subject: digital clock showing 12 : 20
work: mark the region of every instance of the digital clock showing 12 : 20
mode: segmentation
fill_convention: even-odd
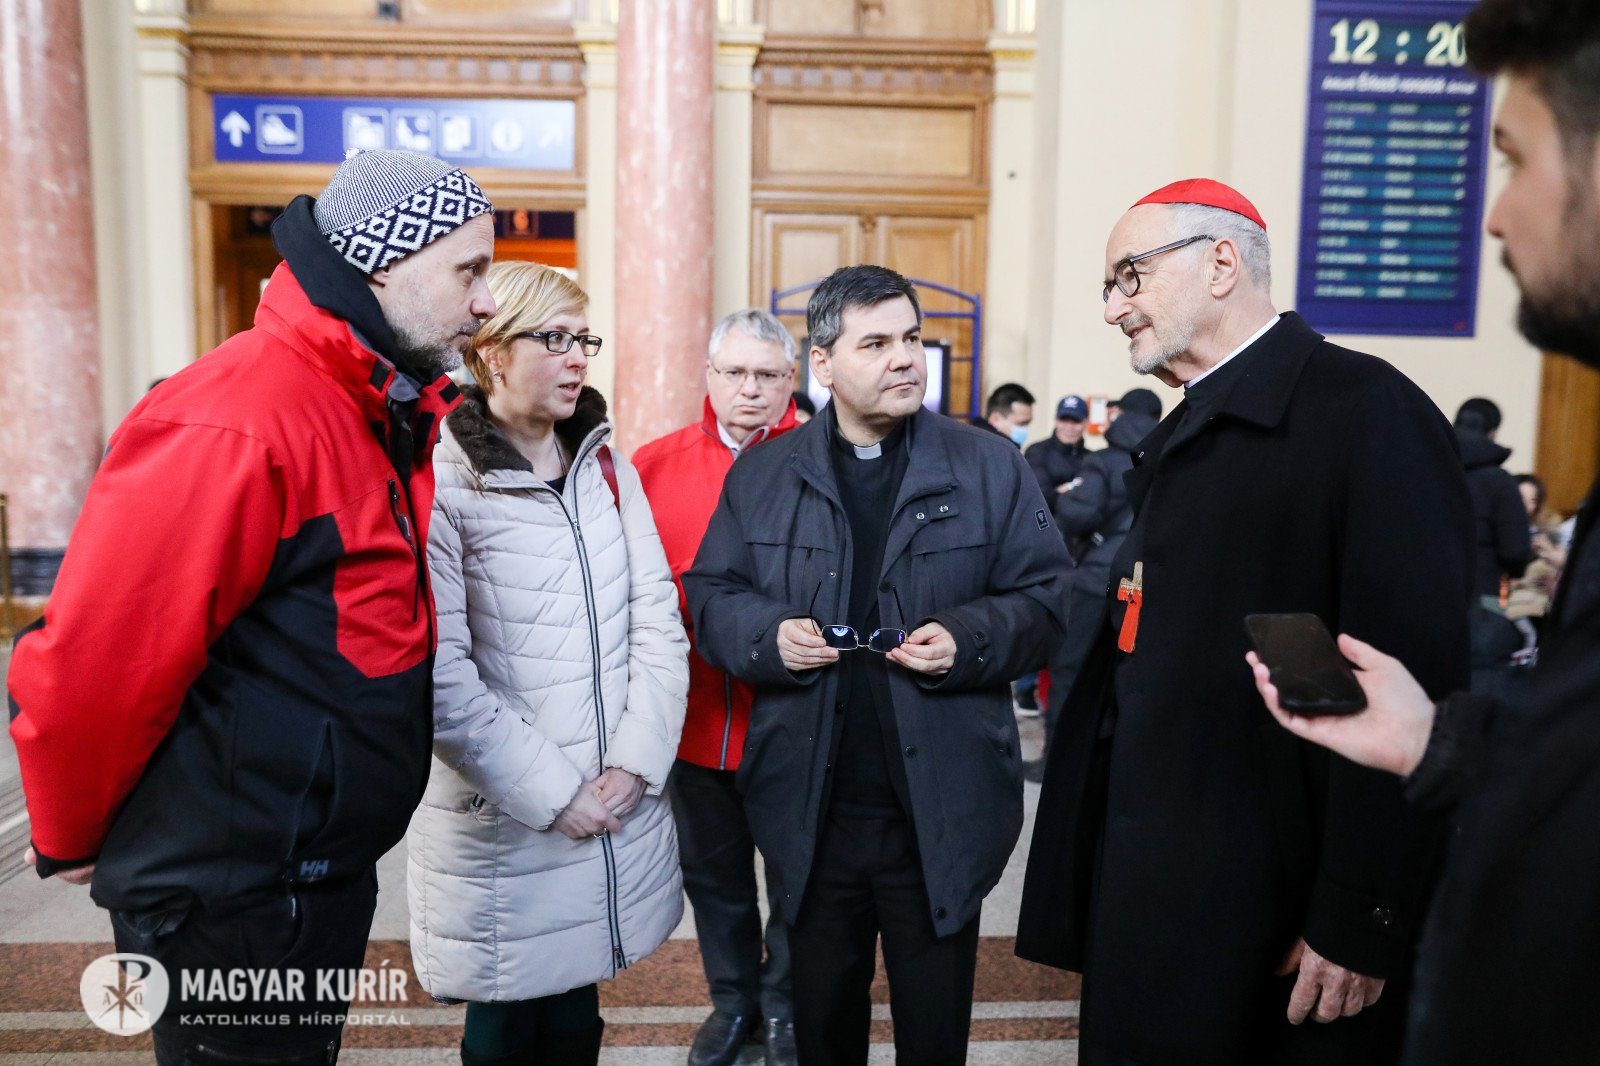
[[[1327,61],[1333,64],[1415,66],[1426,68],[1457,68],[1465,66],[1467,59],[1464,33],[1462,23],[1441,20],[1430,23],[1391,23],[1372,18],[1356,20],[1341,18],[1329,27]]]

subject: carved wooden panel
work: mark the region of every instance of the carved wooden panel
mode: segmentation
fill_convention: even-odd
[[[281,92],[483,95],[579,97],[582,93],[582,57],[575,43],[528,35],[515,35],[478,30],[468,33],[394,36],[370,29],[326,30],[316,38],[280,33],[247,32],[242,26],[232,33],[207,23],[191,34],[190,86],[216,92]]]
[[[864,35],[954,39],[959,38],[984,39],[991,24],[990,0],[765,0],[757,6],[757,16],[770,32],[845,36]]]
[[[377,22],[393,25],[440,23],[465,23],[506,25],[559,24],[567,25],[580,16],[578,0],[398,0],[399,19],[379,19],[377,0],[190,0],[191,14],[238,18],[284,20],[343,20]]]
[[[966,183],[976,180],[980,159],[974,145],[976,118],[973,110],[790,104],[775,104],[764,110],[766,156],[757,170],[757,177],[806,176],[824,180],[870,176],[882,178],[939,178]]]
[[[901,99],[925,103],[936,97],[975,103],[987,100],[992,94],[992,57],[983,45],[946,42],[840,40],[824,38],[780,38],[768,36],[753,73],[758,96],[788,99],[825,97],[837,99],[854,98],[869,102]]]

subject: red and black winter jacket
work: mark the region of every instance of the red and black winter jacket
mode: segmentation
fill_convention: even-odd
[[[707,398],[702,421],[682,428],[641,447],[632,459],[648,498],[679,594],[681,614],[691,642],[688,706],[677,757],[700,766],[736,771],[742,753],[754,691],[748,685],[710,666],[694,648],[695,638],[683,593],[681,577],[693,564],[735,457],[719,435],[717,420]],[[780,421],[747,441],[741,453],[799,426],[792,398]]]
[[[392,337],[367,286],[316,233],[308,197],[293,203],[274,234],[287,259],[272,275],[251,328],[153,389],[116,430],[83,507],[43,618],[16,646],[8,681],[15,741],[41,875],[95,859],[92,896],[108,909],[241,906],[290,882],[343,878],[363,871],[401,838],[428,777],[431,742],[431,677],[436,628],[423,553],[433,493],[431,447],[458,391],[444,376],[424,388],[396,370]]]

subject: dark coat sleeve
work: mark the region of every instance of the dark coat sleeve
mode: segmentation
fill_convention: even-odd
[[[1338,629],[1400,659],[1435,700],[1466,686],[1469,675],[1468,609],[1472,574],[1474,518],[1466,482],[1448,426],[1430,400],[1400,375],[1385,375],[1363,391],[1357,424],[1350,428],[1351,454],[1344,485],[1344,525],[1341,543]],[[1318,953],[1342,966],[1370,976],[1393,977],[1402,966],[1424,902],[1423,888],[1435,861],[1436,830],[1428,818],[1405,803],[1400,780],[1331,755],[1326,788],[1322,856],[1303,936]]]
[[[1082,536],[1095,532],[1104,524],[1111,512],[1113,489],[1106,467],[1091,456],[1080,470],[1081,483],[1070,491],[1055,495],[1055,515],[1061,529],[1074,536]]]
[[[1434,721],[1422,760],[1404,781],[1405,793],[1410,802],[1423,808],[1446,809],[1458,803],[1482,770],[1488,754],[1488,736],[1492,723],[1499,715],[1499,705],[1487,697],[1458,692],[1437,703]]]
[[[1064,637],[1067,573],[1072,564],[1058,530],[1044,518],[1048,513],[1038,487],[1018,455],[1007,456],[1006,468],[990,476],[996,481],[1010,481],[1010,504],[998,530],[986,596],[937,612],[931,618],[953,633],[958,648],[953,668],[940,679],[917,675],[918,684],[931,690],[950,691],[984,688],[1009,682],[1045,665],[1047,656]]]
[[[1525,572],[1532,554],[1530,522],[1520,493],[1513,478],[1503,470],[1496,470],[1499,475],[1495,480],[1495,492],[1491,518],[1496,556],[1503,572],[1513,578],[1521,577]]]
[[[682,577],[700,655],[714,667],[749,683],[799,687],[813,683],[821,671],[811,670],[798,675],[785,668],[777,649],[777,631],[783,620],[805,616],[807,608],[779,602],[754,590],[754,567],[739,507],[735,502],[738,465],[729,476],[692,566]]]

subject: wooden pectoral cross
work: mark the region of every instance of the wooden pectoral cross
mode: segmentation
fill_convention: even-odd
[[[1132,579],[1124,579],[1120,581],[1116,598],[1128,604],[1124,617],[1118,640],[1118,648],[1125,653],[1132,653],[1135,647],[1143,595],[1143,561],[1135,561]]]

